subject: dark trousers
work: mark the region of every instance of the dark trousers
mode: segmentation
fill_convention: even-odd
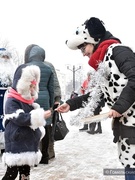
[[[26,165],[22,166],[18,166],[8,167],[7,168],[6,172],[3,178],[1,179],[4,180],[15,180],[18,174],[18,171],[20,175],[19,176],[19,180],[28,179],[28,178],[30,174],[30,166]]]
[[[49,142],[49,126],[51,125],[46,125],[45,127],[45,131],[46,131],[45,135],[41,141],[41,146],[42,158],[40,163],[48,164],[49,156],[48,152]]]

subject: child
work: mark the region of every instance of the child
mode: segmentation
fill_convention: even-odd
[[[5,105],[5,115],[3,121],[3,125],[5,128],[5,152],[3,153],[2,160],[7,167],[7,170],[2,180],[14,180],[17,176],[19,171],[19,180],[29,179],[30,173],[30,167],[36,165],[40,162],[42,154],[39,149],[39,144],[45,133],[43,126],[46,124],[45,119],[51,116],[51,110],[44,111],[38,104],[33,102],[38,98],[38,93],[39,87],[38,87],[40,80],[40,70],[38,66],[34,65],[28,66],[23,64],[18,67],[14,75],[13,83],[12,87],[9,91]]]

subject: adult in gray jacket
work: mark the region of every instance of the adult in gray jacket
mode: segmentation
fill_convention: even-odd
[[[29,65],[36,65],[40,68],[41,74],[41,76],[39,86],[39,94],[38,98],[36,102],[45,110],[49,109],[53,109],[52,108],[54,104],[54,76],[52,70],[48,65],[44,63],[45,57],[45,50],[39,46],[34,44],[32,44],[28,46],[25,51],[25,55],[24,59],[26,64]],[[46,133],[43,139],[42,138],[41,146],[42,158],[40,162],[40,163],[44,164],[48,164],[49,157],[48,153],[49,139],[49,128],[52,122],[52,118],[48,118],[46,122],[47,122],[46,126],[45,127]]]
[[[54,109],[60,104],[61,98],[61,89],[57,75],[55,68],[52,63],[48,62],[49,61],[44,61],[44,63],[51,67],[52,71],[54,75],[54,102],[53,109]],[[54,144],[54,140],[52,136],[52,132],[53,122],[51,126],[49,126],[49,145],[48,149],[49,159],[51,159],[55,157]]]

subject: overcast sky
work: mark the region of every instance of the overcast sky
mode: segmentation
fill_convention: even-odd
[[[82,24],[85,20],[93,16],[97,17],[104,21],[106,27],[113,35],[118,37],[125,44],[135,49],[135,30],[134,9],[135,9],[133,0],[115,0],[111,1],[105,0],[97,0],[95,1],[89,0],[38,0],[1,0],[0,5],[0,40],[7,40],[11,45],[17,49],[19,53],[23,55],[26,47],[30,44],[34,43],[39,45],[45,49],[46,53],[46,60],[50,61],[57,67],[55,68],[60,68],[60,60],[62,65],[69,64],[83,64],[87,65],[88,59],[83,57],[81,53],[77,49],[76,51],[68,49],[65,43],[66,40],[75,29],[78,25]]]

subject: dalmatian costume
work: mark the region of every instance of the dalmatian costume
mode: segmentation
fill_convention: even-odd
[[[85,22],[84,24],[77,28],[76,32],[66,41],[66,45],[71,49],[74,50],[78,49],[80,45],[86,43],[90,43],[94,45],[94,51],[88,63],[97,71],[98,71],[100,67],[99,64],[104,63],[104,68],[106,72],[104,79],[104,83],[100,84],[103,93],[107,104],[110,108],[115,110],[121,114],[122,114],[122,117],[113,119],[113,128],[112,126],[114,137],[114,142],[118,144],[118,148],[119,158],[120,161],[124,167],[135,168],[135,56],[133,52],[129,47],[122,45],[120,40],[112,35],[108,30],[107,32],[104,26],[103,22],[96,18],[91,18],[90,20]]]
[[[114,48],[118,49],[118,45],[122,49],[126,48],[124,49],[131,52],[129,53],[133,54],[131,50],[126,47],[119,45],[114,44],[109,47],[104,59],[105,65],[105,67],[108,71],[107,82],[106,80],[104,86],[101,86],[102,89],[105,95],[107,104],[110,108],[117,110],[118,108],[118,112],[122,113],[123,115],[119,120],[117,119],[115,120],[120,122],[122,126],[120,129],[122,134],[122,136],[120,133],[116,140],[114,137],[114,142],[118,142],[118,148],[119,158],[121,162],[124,167],[128,166],[129,167],[135,168],[135,134],[135,106],[134,97],[130,96],[131,97],[123,97],[125,93],[128,96],[126,92],[124,93],[124,89],[126,91],[126,89],[130,88],[130,86],[128,82],[128,80],[130,76],[129,72],[126,73],[127,70],[122,73],[121,74],[120,70],[125,67],[120,67],[116,65],[115,61],[113,58],[113,54]],[[122,101],[124,102],[119,105],[120,98],[123,98],[125,99]],[[133,57],[135,55],[131,55],[134,60],[135,57]],[[127,132],[129,137],[125,138],[127,134]],[[122,105],[123,107],[124,108],[119,109]],[[128,73],[128,76],[124,75]],[[132,97],[134,101],[129,100],[132,99]],[[132,94],[133,93],[131,89],[131,94]],[[131,101],[129,104],[128,100]],[[130,66],[130,62],[128,62],[129,64]],[[122,133],[126,133],[125,135]],[[126,56],[125,59],[126,61]],[[113,127],[116,128],[118,127]]]

